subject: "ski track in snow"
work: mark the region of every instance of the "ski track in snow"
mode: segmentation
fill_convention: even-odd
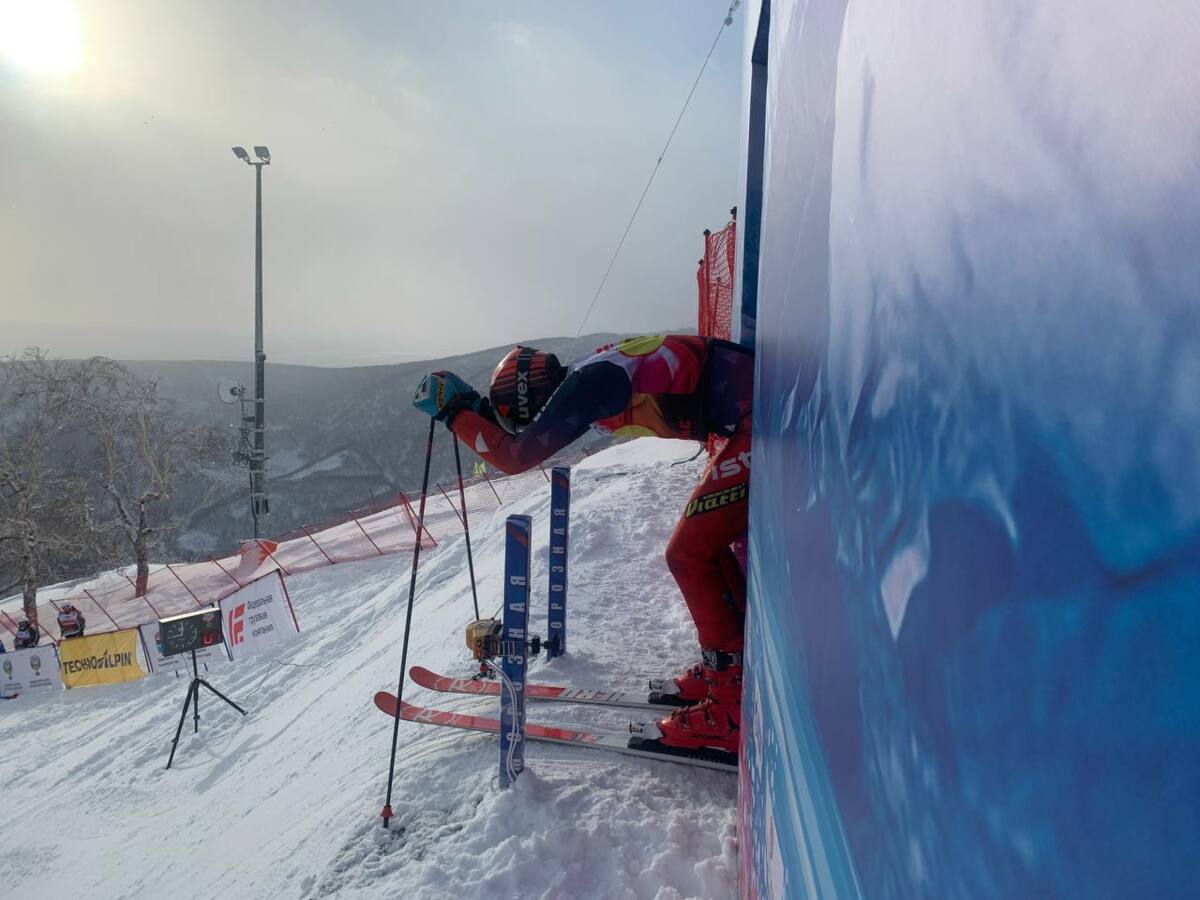
[[[733,897],[736,893],[736,776],[539,744],[526,747],[526,769],[512,790],[498,791],[496,738],[401,722],[391,830],[379,827],[393,722],[372,705],[376,690],[396,690],[409,578],[408,554],[294,575],[287,582],[303,632],[281,654],[222,666],[209,673],[213,685],[249,710],[245,720],[207,692],[200,694],[200,734],[192,735],[189,715],[172,770],[163,770],[188,683],[170,676],[0,703],[0,738],[5,764],[0,823],[0,880],[6,897],[186,897],[637,898]],[[692,443],[643,438],[603,452],[574,468],[567,657],[533,662],[530,678],[637,690],[648,676],[678,672],[697,658],[694,630],[662,552],[703,464]],[[473,617],[464,541],[460,535],[422,554],[408,663],[466,676],[475,669],[463,643],[463,627]],[[488,617],[500,607],[504,516],[522,512],[534,518],[534,574],[530,629],[545,636],[549,486],[471,525],[481,614]],[[531,702],[530,721],[621,730],[631,713]],[[406,683],[405,697],[415,703],[495,714],[494,699],[437,694]]]

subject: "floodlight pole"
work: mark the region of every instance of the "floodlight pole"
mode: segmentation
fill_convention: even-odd
[[[265,424],[265,360],[263,328],[262,249],[262,170],[264,165],[269,164],[268,160],[251,163],[256,169],[256,234],[255,257],[255,420],[254,453],[251,471],[251,508],[253,520],[253,537],[260,538],[260,516],[269,515],[269,504],[266,488]]]
[[[253,147],[258,160],[252,160],[243,147],[232,147],[235,156],[256,169],[255,269],[255,359],[254,440],[250,463],[250,497],[254,539],[260,537],[260,519],[269,515],[269,501],[266,486],[265,417],[265,359],[263,331],[262,244],[262,167],[271,163],[270,151],[264,146]]]

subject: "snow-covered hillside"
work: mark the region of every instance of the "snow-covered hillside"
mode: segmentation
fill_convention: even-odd
[[[214,670],[212,684],[249,709],[246,719],[203,695],[199,736],[186,729],[172,770],[163,770],[187,683],[168,676],[0,703],[0,739],[5,765],[0,791],[0,880],[5,897],[174,897],[637,898],[730,897],[736,893],[735,777],[724,773],[539,744],[527,748],[527,770],[511,791],[494,787],[498,753],[495,738],[402,722],[392,830],[379,827],[392,722],[372,705],[374,691],[396,688],[408,579],[408,557],[393,557],[296,575],[287,581],[303,633],[276,661],[265,657]],[[648,675],[673,673],[694,660],[694,629],[662,558],[663,547],[702,465],[691,443],[643,439],[605,451],[574,469],[568,657],[533,663],[532,678],[638,688]],[[462,537],[423,554],[409,662],[457,675],[474,671],[461,632],[473,615]],[[500,606],[503,516],[516,512],[535,517],[533,632],[544,634],[548,488],[472,526],[482,614],[490,615]],[[628,718],[607,710],[531,703],[529,720],[621,729]],[[436,695],[407,685],[405,698],[446,708],[494,711],[496,701]]]
[[[407,400],[423,374],[447,368],[486,392],[492,370],[512,344],[442,358],[365,367],[329,368],[269,363],[268,375],[267,447],[270,457],[272,511],[267,528],[272,536],[331,519],[420,483],[427,421]],[[178,549],[191,558],[224,552],[251,531],[243,472],[224,465],[178,487],[186,524],[178,538]],[[218,401],[217,387],[223,379],[253,385],[253,370],[245,363],[202,361],[130,361],[123,364],[140,375],[157,379],[162,394],[186,421],[232,427],[237,423],[237,410]],[[623,335],[595,332],[578,338],[529,336],[526,342],[570,360]],[[432,460],[431,479],[446,482],[454,477],[453,454],[439,451]]]

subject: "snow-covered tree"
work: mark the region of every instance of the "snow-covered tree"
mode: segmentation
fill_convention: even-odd
[[[136,565],[136,588],[139,596],[146,592],[151,552],[186,519],[170,505],[179,475],[217,459],[225,448],[226,439],[220,428],[193,425],[181,420],[159,395],[157,380],[140,378],[112,360],[99,358],[92,360],[85,374],[90,384],[80,393],[85,399],[84,413],[94,442],[95,463],[89,467],[92,486],[91,527],[96,534],[110,541],[115,559],[126,561],[131,554]]]
[[[49,358],[42,350],[33,347],[22,354],[0,362],[0,594],[18,585],[22,588],[24,613],[35,622],[37,618],[36,599],[39,582],[76,573],[96,555],[86,527],[86,480],[72,462],[81,444],[76,415],[82,390],[86,390],[89,364],[71,363]]]

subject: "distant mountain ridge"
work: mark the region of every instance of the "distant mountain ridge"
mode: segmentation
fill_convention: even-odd
[[[393,365],[335,368],[266,363],[268,482],[271,510],[265,529],[269,536],[334,518],[354,509],[420,486],[429,420],[411,406],[410,395],[426,372],[443,369],[453,371],[484,392],[493,369],[511,343],[471,353]],[[193,504],[186,529],[176,538],[174,550],[181,555],[196,557],[226,550],[252,533],[247,494],[248,472],[230,465],[210,471],[208,482],[180,485],[179,504]],[[250,363],[195,361],[131,361],[121,363],[137,374],[158,379],[161,396],[171,401],[179,415],[190,422],[229,425],[231,450],[235,442],[240,408],[218,401],[217,386],[225,378],[253,387],[253,369]],[[564,361],[573,344],[575,359],[624,335],[597,332],[576,340],[564,337],[532,339],[522,342],[560,355]],[[447,438],[435,438],[430,483],[454,478],[453,454]],[[467,475],[477,458],[468,450],[462,459]]]

